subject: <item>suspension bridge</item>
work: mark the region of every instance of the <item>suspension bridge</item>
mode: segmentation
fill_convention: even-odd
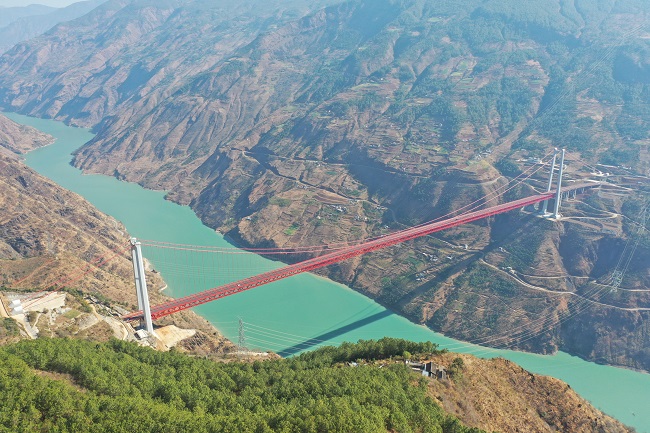
[[[139,310],[124,316],[123,320],[143,320],[147,331],[153,332],[152,321],[193,307],[240,293],[257,287],[340,262],[365,254],[437,232],[466,224],[492,216],[544,202],[541,212],[546,216],[557,219],[562,196],[576,191],[599,186],[600,182],[590,182],[576,183],[565,188],[561,187],[562,175],[564,164],[564,151],[560,162],[558,186],[554,191],[551,190],[557,154],[557,150],[554,154],[547,188],[545,192],[477,210],[473,210],[441,220],[429,222],[402,230],[377,238],[364,241],[337,249],[309,259],[231,282],[194,294],[176,299],[151,307],[149,304],[145,276],[145,269],[140,244],[137,240],[132,239],[132,251]],[[554,213],[546,213],[548,201],[555,197]]]

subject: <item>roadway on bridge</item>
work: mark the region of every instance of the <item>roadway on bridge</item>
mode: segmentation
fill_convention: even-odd
[[[553,191],[535,195],[453,217],[445,220],[429,223],[395,232],[385,236],[301,262],[227,284],[195,294],[173,300],[151,308],[151,316],[153,320],[199,305],[239,293],[266,284],[343,261],[353,257],[447,229],[502,213],[521,208],[553,198],[556,192]],[[565,192],[586,188],[592,188],[600,185],[599,181],[569,185],[561,190]],[[126,320],[135,320],[143,317],[142,310],[122,317]]]

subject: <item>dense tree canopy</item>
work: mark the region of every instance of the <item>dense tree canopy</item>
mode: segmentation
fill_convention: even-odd
[[[67,339],[40,339],[11,345],[0,350],[0,389],[3,395],[0,405],[0,431],[25,432],[43,431],[72,432],[266,432],[275,431],[298,432],[479,432],[460,425],[456,419],[445,414],[433,400],[425,395],[426,385],[405,366],[395,362],[385,369],[369,365],[352,368],[339,363],[350,359],[390,357],[405,352],[435,352],[435,346],[430,343],[414,343],[392,339],[345,344],[339,348],[325,348],[291,359],[249,363],[217,363],[174,352],[163,353],[116,340],[103,344]]]

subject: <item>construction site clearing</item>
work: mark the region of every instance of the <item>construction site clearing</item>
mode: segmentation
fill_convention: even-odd
[[[143,330],[134,328],[130,323],[120,320],[119,317],[128,311],[116,305],[109,306],[92,295],[78,296],[62,291],[35,293],[26,293],[5,291],[0,293],[0,315],[2,319],[13,319],[17,324],[20,337],[34,339],[40,336],[51,337],[82,337],[103,340],[111,337],[126,341],[133,341],[142,346],[149,346],[157,350],[168,350],[185,340],[195,336],[197,332],[195,329],[181,329],[174,325],[169,325],[157,328],[153,335]]]

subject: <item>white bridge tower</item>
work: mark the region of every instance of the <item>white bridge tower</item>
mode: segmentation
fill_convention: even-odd
[[[563,174],[565,154],[565,149],[562,149],[559,167],[559,176],[557,183],[557,187],[555,199],[554,212],[551,214],[547,213],[548,205],[548,200],[544,200],[540,216],[553,218],[554,219],[558,219],[562,216],[559,212],[561,201],[561,189]],[[561,152],[556,148],[553,156],[546,193],[551,192],[557,156]]]
[[[138,309],[142,311],[143,313],[145,329],[151,336],[155,335],[152,322],[150,306],[146,281],[144,263],[141,248],[141,243],[135,238],[131,238],[131,248],[133,261],[133,265],[136,289],[138,305]]]

